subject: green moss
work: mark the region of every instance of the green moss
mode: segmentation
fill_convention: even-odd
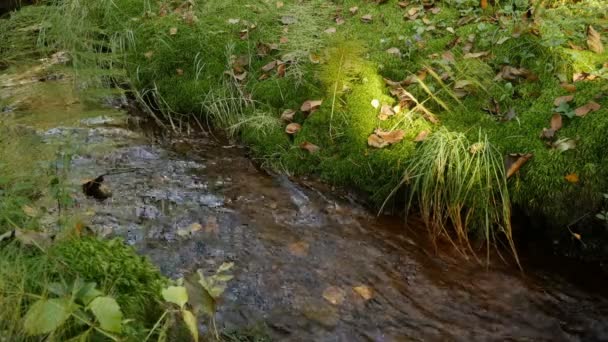
[[[160,309],[160,296],[161,288],[166,282],[157,269],[145,258],[136,254],[132,247],[127,246],[120,239],[108,240],[101,240],[94,238],[84,238],[62,241],[55,245],[49,250],[49,254],[66,266],[68,272],[83,279],[96,282],[105,292],[114,295],[126,317],[138,319],[142,322],[153,323],[158,316]]]

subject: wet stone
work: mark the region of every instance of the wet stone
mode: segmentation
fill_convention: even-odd
[[[81,124],[89,126],[93,126],[104,125],[110,123],[114,121],[115,120],[111,118],[106,116],[100,116],[98,117],[83,119],[80,122]]]

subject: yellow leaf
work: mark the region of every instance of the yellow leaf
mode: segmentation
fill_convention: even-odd
[[[572,233],[572,234],[577,240],[581,240],[581,238],[582,238],[580,234],[576,233]]]
[[[369,287],[365,285],[361,285],[359,286],[353,287],[353,290],[358,294],[365,300],[368,300],[372,298],[373,296],[373,290]]]
[[[343,290],[339,288],[334,286],[330,286],[323,291],[323,298],[327,300],[329,302],[334,305],[339,305],[343,303],[345,299],[345,294]]]
[[[22,210],[26,215],[30,217],[34,217],[38,216],[38,210],[30,206],[27,205],[23,205],[25,206],[22,206]]]
[[[577,183],[579,182],[579,178],[577,174],[576,173],[572,173],[565,176],[565,180],[571,183]]]

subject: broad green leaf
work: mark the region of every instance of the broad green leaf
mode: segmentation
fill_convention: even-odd
[[[83,304],[88,305],[93,299],[102,295],[103,293],[100,291],[96,289],[96,284],[95,282],[91,282],[83,285],[78,291],[75,296],[78,300],[82,301]]]
[[[215,315],[216,307],[216,300],[211,296],[207,290],[207,289],[203,288],[202,292],[201,309],[205,315],[206,315],[211,318]]]
[[[66,298],[56,298],[52,299],[43,299],[39,300],[30,307],[24,318],[24,326],[25,330],[28,335],[37,335],[50,333],[62,325],[70,316],[72,309],[72,304],[70,300]]]
[[[173,303],[177,305],[182,309],[188,301],[188,296],[186,288],[182,286],[170,286],[167,288],[162,290],[162,295],[165,300],[169,302]]]
[[[99,322],[102,329],[112,332],[119,333],[121,330],[121,324],[123,315],[118,304],[114,298],[109,297],[105,296],[106,297],[98,297],[91,301],[89,307]]]
[[[64,296],[67,294],[67,290],[65,285],[61,283],[57,282],[52,282],[54,283],[49,283],[46,288],[48,292],[54,294],[58,296]]]
[[[198,342],[199,339],[198,330],[196,317],[193,314],[193,313],[188,310],[183,309],[181,312],[182,312],[182,316],[184,321],[195,341]]]

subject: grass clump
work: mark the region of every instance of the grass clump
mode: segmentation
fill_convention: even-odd
[[[499,233],[504,235],[516,259],[517,257],[513,241],[510,219],[511,213],[508,187],[501,155],[480,131],[478,141],[470,143],[465,134],[441,129],[430,136],[411,158],[404,175],[403,183],[408,185],[411,196],[408,202],[408,210],[415,201],[425,222],[431,231],[433,239],[444,237],[453,242],[455,246],[466,246],[472,250],[469,240],[470,233],[485,239],[487,251],[497,241]],[[454,231],[456,242],[451,237]]]

